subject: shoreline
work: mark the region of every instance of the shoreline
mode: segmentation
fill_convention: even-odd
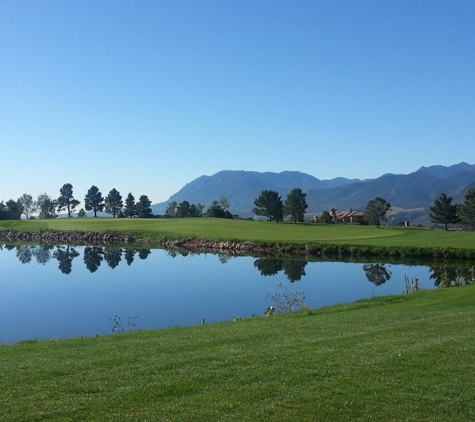
[[[299,245],[286,243],[264,243],[245,241],[211,241],[194,237],[182,238],[171,238],[155,239],[111,232],[73,232],[51,231],[25,232],[11,230],[9,231],[0,231],[0,241],[74,245],[79,246],[113,246],[129,246],[136,245],[174,249],[185,249],[191,252],[211,252],[236,255],[250,255],[254,254],[263,255],[286,255],[292,257],[307,258],[320,258],[324,256],[355,257],[410,258],[475,259],[475,250],[456,248],[372,246],[350,245],[339,245],[308,243]]]

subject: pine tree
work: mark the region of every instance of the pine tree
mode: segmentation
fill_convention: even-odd
[[[124,211],[125,217],[134,218],[132,217],[137,216],[137,207],[135,203],[135,199],[131,192],[129,193],[125,201],[125,209]]]
[[[456,224],[460,220],[458,215],[457,204],[452,204],[452,197],[448,197],[444,192],[438,198],[434,200],[434,206],[430,206],[430,219],[433,223],[438,224],[444,224],[445,230],[448,230],[448,224]]]
[[[308,206],[306,202],[306,194],[299,188],[295,188],[288,194],[284,205],[284,209],[286,214],[291,216],[292,221],[295,223],[304,221],[305,212]]]
[[[459,205],[459,214],[461,221],[462,225],[473,230],[475,229],[475,188],[472,188],[466,193],[464,202]]]
[[[74,199],[73,192],[73,187],[70,183],[66,183],[60,190],[60,195],[57,201],[57,208],[58,212],[63,210],[67,210],[68,217],[70,217],[75,208],[81,201]]]
[[[136,206],[138,218],[151,218],[153,215],[151,208],[151,202],[148,197],[147,195],[144,195],[140,196],[139,201]]]
[[[279,222],[283,220],[283,202],[277,191],[263,190],[259,197],[255,199],[254,204],[255,206],[252,211],[257,215],[266,216],[271,221]]]
[[[104,208],[104,199],[102,195],[97,186],[93,185],[88,191],[85,197],[85,210],[94,212],[94,217],[97,217],[97,211],[102,212]]]
[[[105,211],[110,214],[112,214],[114,218],[116,217],[121,210],[123,206],[122,196],[120,194],[114,187],[109,193],[105,200]]]

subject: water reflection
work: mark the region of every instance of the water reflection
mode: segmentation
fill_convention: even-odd
[[[94,246],[88,246],[90,247],[85,247],[84,251],[83,260],[85,264],[87,269],[93,274],[100,266],[103,260],[103,248]]]
[[[80,256],[79,248],[68,245],[55,246],[47,245],[15,245],[1,244],[0,249],[16,250],[16,256],[21,264],[28,264],[34,262],[44,265],[53,259],[57,260],[59,270],[65,275],[71,274],[73,267],[73,261]],[[83,250],[83,262],[90,273],[95,273],[104,261],[110,269],[115,269],[123,260],[129,267],[135,259],[146,260],[151,253],[151,249],[118,248],[114,247],[86,246]],[[473,263],[457,262],[435,262],[422,262],[418,265],[425,265],[429,268],[430,280],[434,281],[434,287],[451,287],[463,285],[475,282],[475,275]],[[291,283],[297,282],[306,276],[306,267],[309,262],[301,259],[295,259],[267,257],[259,257],[254,259],[253,264],[262,276],[275,276],[282,272]],[[361,265],[367,280],[377,286],[381,286],[389,281],[392,277],[391,264],[376,262],[366,262]],[[173,258],[201,254],[183,249],[165,250],[168,256]],[[215,254],[221,264],[226,264],[236,257],[231,255],[223,254]]]
[[[8,250],[16,249],[16,256],[22,264],[29,264],[35,259],[38,264],[46,265],[52,258],[59,262],[58,268],[64,274],[71,274],[73,267],[73,260],[81,255],[77,248],[69,245],[56,246],[44,245],[21,245],[17,246],[11,245],[0,245],[0,248],[4,248]],[[145,260],[151,253],[151,249],[126,249],[109,247],[89,246],[85,246],[83,253],[83,261],[87,269],[92,273],[96,272],[104,260],[110,268],[115,269],[122,260],[122,256],[130,267],[137,255],[140,260]]]
[[[59,264],[58,267],[63,274],[70,274],[72,270],[72,261],[81,254],[74,248],[68,245],[69,246],[58,246],[56,250],[53,253],[53,258],[58,260]]]
[[[376,286],[382,285],[391,279],[391,275],[392,275],[391,271],[387,268],[385,264],[374,263],[372,264],[364,264],[363,267],[367,280],[374,284]]]
[[[442,288],[451,287],[455,287],[473,283],[475,282],[475,277],[474,268],[457,268],[449,266],[446,262],[442,266],[434,268],[429,268],[430,274],[430,279],[434,281],[434,286]]]
[[[6,245],[5,247],[8,251],[16,248],[16,255],[20,262],[24,264],[30,263],[34,257],[38,264],[44,265],[51,260],[52,254],[53,246],[27,245],[16,246],[7,247],[10,245]]]
[[[308,263],[307,261],[299,260],[295,260],[267,258],[257,258],[254,262],[254,267],[257,268],[262,276],[272,276],[277,275],[282,270],[290,282],[295,282],[301,280],[302,277],[306,275],[305,268]]]
[[[107,247],[105,248],[104,249],[104,260],[108,265],[109,267],[113,269],[117,267],[122,259],[122,249],[119,249]]]
[[[349,262],[335,257],[330,260],[321,259],[310,261],[280,256],[250,256],[240,257],[225,254],[199,253],[183,250],[149,249],[95,246],[0,245],[0,322],[0,343],[7,343],[28,339],[58,338],[111,333],[111,322],[115,331],[137,328],[134,324],[140,320],[140,330],[200,324],[205,320],[206,324],[261,315],[272,306],[275,312],[287,312],[307,306],[311,309],[378,296],[473,283],[475,262],[453,261],[449,262],[388,260],[384,262],[369,258],[355,259]]]

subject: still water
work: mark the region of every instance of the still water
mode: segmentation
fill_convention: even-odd
[[[405,277],[411,280],[417,278],[421,289],[434,289],[448,271],[428,266],[333,262],[312,262],[249,257],[231,257],[212,253],[202,254],[182,253],[161,249],[141,249],[57,246],[47,247],[26,245],[18,246],[0,245],[0,345],[35,339],[58,339],[83,336],[105,335],[120,331],[155,329],[212,323],[262,315],[270,305],[278,309],[278,300],[288,307],[292,298],[299,306],[302,301],[311,309],[376,296],[402,293],[406,290]],[[461,277],[460,269],[451,269],[454,280]],[[468,267],[464,271],[468,280],[472,270]]]

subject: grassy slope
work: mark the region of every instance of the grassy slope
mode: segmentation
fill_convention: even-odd
[[[6,230],[11,229],[23,231],[51,230],[68,231],[107,231],[129,233],[152,239],[190,237],[195,237],[208,240],[230,240],[264,242],[275,242],[301,244],[312,243],[334,245],[373,246],[394,247],[434,247],[470,249],[475,251],[475,233],[454,231],[447,232],[439,230],[392,228],[381,228],[343,225],[279,224],[264,222],[240,221],[204,218],[192,219],[169,219],[159,220],[137,219],[87,218],[81,219],[63,219],[28,221],[0,221],[0,230]]]
[[[340,421],[464,421],[475,420],[475,379],[473,375],[473,358],[475,351],[475,285],[455,289],[421,292],[410,295],[379,298],[313,311],[211,325],[92,338],[22,344],[0,347],[0,377],[2,384],[0,399],[0,421],[31,421],[40,420],[63,421],[299,421],[333,420]]]

